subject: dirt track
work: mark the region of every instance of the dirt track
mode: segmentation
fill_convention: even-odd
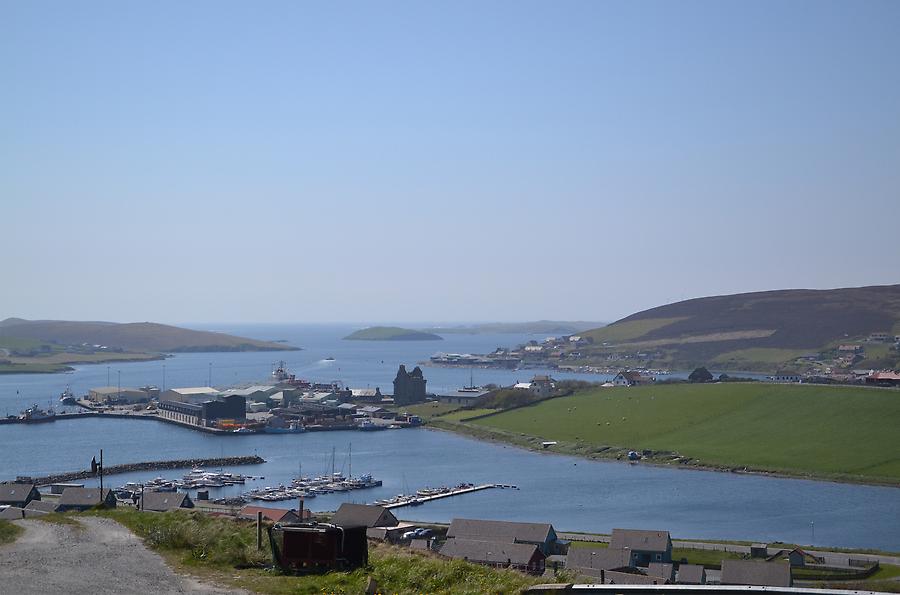
[[[207,594],[234,594],[247,592],[212,586],[174,573],[157,554],[147,549],[139,539],[121,525],[109,519],[85,517],[78,520],[82,528],[33,520],[15,521],[26,531],[15,543],[0,547],[0,592],[26,595],[90,593],[100,595],[149,593],[160,594],[192,593]]]

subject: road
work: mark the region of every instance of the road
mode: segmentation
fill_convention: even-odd
[[[168,567],[160,556],[146,548],[141,540],[121,525],[109,519],[93,517],[78,518],[81,527],[33,520],[14,521],[26,530],[16,542],[0,547],[0,575],[3,579],[0,591],[22,595],[89,593],[93,595],[108,595],[151,592],[161,595],[192,593],[207,595],[246,594],[246,591],[215,587],[175,573]]]

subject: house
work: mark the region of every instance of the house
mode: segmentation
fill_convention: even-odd
[[[83,488],[71,487],[65,489],[60,497],[57,509],[58,512],[64,512],[72,510],[81,511],[87,510],[99,505],[110,508],[116,508],[116,498],[114,494],[110,489],[106,488],[102,490],[98,488]]]
[[[600,576],[598,571],[625,570],[633,567],[630,550],[623,549],[599,548],[595,549],[583,548],[570,548],[566,556],[566,569],[589,576]]]
[[[383,397],[379,386],[374,389],[367,388],[363,389],[351,389],[351,398],[354,400],[376,402],[380,402]]]
[[[627,549],[631,551],[632,565],[646,567],[652,562],[671,563],[672,544],[669,531],[634,530],[628,529],[614,529],[612,535],[609,547],[613,549]]]
[[[460,405],[464,407],[471,406],[480,398],[490,393],[490,391],[480,389],[474,390],[468,389],[466,390],[459,390],[436,396],[439,402],[447,404]]]
[[[546,398],[551,395],[555,385],[553,379],[547,375],[535,375],[531,382],[531,389],[532,393],[541,398]]]
[[[866,384],[878,386],[891,387],[900,386],[900,373],[892,371],[878,371],[880,372],[875,372],[865,377]]]
[[[398,519],[392,514],[390,510],[379,506],[347,503],[342,503],[332,519],[332,523],[338,526],[345,527],[359,526],[370,527],[396,527],[399,523]]]
[[[54,501],[44,500],[33,500],[25,507],[26,511],[33,511],[47,513],[56,512],[58,504]]]
[[[545,567],[545,561],[546,557],[536,545],[525,543],[513,543],[506,541],[485,541],[462,538],[455,538],[447,540],[441,548],[439,554],[454,559],[460,559],[479,564],[490,566],[513,568],[535,574],[543,574]]]
[[[636,371],[621,371],[612,380],[613,386],[633,386],[654,383],[656,378],[652,376],[644,376]]]
[[[753,543],[750,547],[750,552],[751,558],[766,558],[768,555],[768,545],[764,543]]]
[[[185,509],[194,508],[193,502],[187,493],[175,492],[161,492],[145,491],[140,501],[140,510],[159,512],[166,512],[172,510],[184,508]]]
[[[262,513],[262,519],[276,523],[283,523],[288,524],[301,522],[300,516],[295,510],[254,506],[250,505],[245,505],[240,511],[237,516],[242,519],[252,520],[256,520],[258,513]],[[308,509],[303,509],[303,515],[305,521],[311,518],[311,513]]]
[[[0,483],[0,505],[6,505],[24,508],[33,500],[41,500],[41,494],[33,483],[13,482],[11,483]]]
[[[791,567],[787,562],[770,562],[754,560],[722,560],[721,585],[748,585],[757,586],[788,587],[792,586]]]
[[[675,571],[673,563],[652,562],[648,565],[647,572],[647,576],[660,578],[669,583],[675,582]]]
[[[853,353],[857,353],[862,351],[862,346],[857,344],[841,344],[838,348],[838,352]]]
[[[559,540],[552,525],[545,523],[532,523],[454,518],[447,532],[447,539],[459,538],[472,540],[495,541],[510,543],[532,544],[537,546],[544,555],[562,553],[566,543]]]
[[[10,506],[0,510],[0,520],[17,520],[25,518],[41,516],[47,513],[41,511],[29,508],[25,508]]]
[[[680,564],[678,570],[676,579],[676,583],[681,584],[693,584],[695,585],[706,584],[706,574],[704,566],[696,564]]]
[[[801,382],[802,378],[797,372],[791,371],[782,370],[776,372],[773,376],[769,377],[771,381],[779,383],[797,383]]]
[[[650,585],[663,584],[667,582],[660,578],[648,576],[641,573],[633,572],[611,571],[602,571],[600,576],[601,580],[601,584],[645,585]]]

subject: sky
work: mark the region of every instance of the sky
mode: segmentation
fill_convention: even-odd
[[[227,1],[82,2],[0,1],[0,317],[177,322],[235,322],[613,320],[646,308],[693,297],[781,288],[826,288],[900,283],[900,34],[900,1],[667,1],[239,2]]]

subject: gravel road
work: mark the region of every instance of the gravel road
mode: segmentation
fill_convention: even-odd
[[[78,519],[82,528],[33,520],[16,521],[26,532],[14,543],[0,547],[0,592],[26,595],[90,593],[94,595],[151,593],[162,595],[187,593],[210,594],[246,594],[246,591],[215,587],[175,573],[168,567],[160,556],[146,548],[141,541],[123,526],[109,519],[86,517]]]

